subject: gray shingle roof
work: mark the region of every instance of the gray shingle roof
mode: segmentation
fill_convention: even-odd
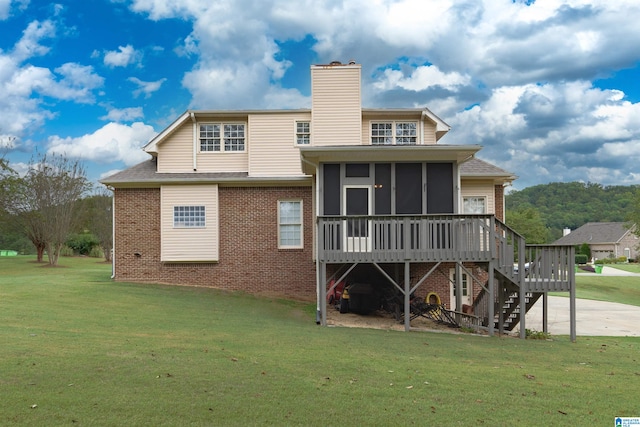
[[[514,174],[480,159],[474,157],[461,165],[460,170],[461,176],[466,177],[500,177],[514,179],[518,178]]]
[[[157,166],[157,161],[153,158],[100,180],[100,182],[106,185],[115,186],[141,184],[147,185],[160,183],[181,182],[188,183],[226,181],[245,181],[252,180],[254,181],[265,180],[265,178],[249,178],[248,173],[244,172],[198,172],[176,173],[160,173],[156,172]],[[473,158],[461,165],[460,172],[462,177],[475,177],[502,178],[508,180],[512,180],[516,178],[513,174],[482,160]],[[279,180],[276,178],[266,178],[266,180]]]
[[[100,180],[102,184],[115,187],[156,186],[162,183],[183,183],[187,184],[204,183],[236,183],[261,185],[261,183],[274,182],[302,183],[307,182],[310,178],[303,176],[281,177],[249,177],[247,172],[198,172],[176,173],[156,173],[157,163],[155,159],[150,159]]]
[[[591,222],[585,224],[567,235],[557,240],[554,244],[563,244],[576,245],[584,243],[590,244],[609,243],[616,243],[626,235],[629,231],[624,222]]]

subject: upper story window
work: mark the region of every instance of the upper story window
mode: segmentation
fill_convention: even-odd
[[[306,145],[310,144],[310,122],[306,121],[300,121],[296,123],[296,144],[301,145]]]
[[[174,228],[205,228],[205,206],[174,206],[174,213],[173,217],[174,221]]]
[[[371,145],[415,145],[417,142],[417,122],[371,122]]]
[[[235,151],[245,151],[245,124],[236,124],[213,123],[209,124],[201,124],[199,128],[200,152],[217,152],[224,151],[228,152]]]

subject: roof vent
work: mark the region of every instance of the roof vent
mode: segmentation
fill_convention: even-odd
[[[331,60],[330,65],[334,66],[335,65],[342,65],[340,61],[332,61]]]
[[[356,63],[357,62],[353,59],[350,59],[348,64],[351,65],[355,65]]]

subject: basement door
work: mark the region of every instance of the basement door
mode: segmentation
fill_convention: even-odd
[[[462,272],[462,280],[461,287],[462,295],[461,304],[472,305],[472,294],[471,283],[469,282],[467,273]],[[450,310],[463,311],[456,306],[456,278],[455,269],[450,269]]]
[[[372,223],[369,217],[372,213],[372,201],[371,193],[372,189],[370,185],[345,185],[343,188],[343,214],[349,216],[358,216],[355,218],[346,220],[344,226],[344,247],[346,252],[370,252],[372,247],[371,238],[371,231]]]

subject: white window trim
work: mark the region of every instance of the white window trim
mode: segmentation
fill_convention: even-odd
[[[198,122],[196,131],[197,135],[197,145],[198,153],[204,154],[239,153],[247,153],[248,137],[248,127],[247,122],[235,122],[237,121],[223,122],[207,121],[205,122]],[[200,132],[200,126],[205,125],[220,125],[220,151],[211,150],[213,151],[202,150]],[[244,143],[243,150],[233,151],[235,150],[225,150],[224,129],[225,125],[244,125]]]
[[[415,120],[369,120],[369,144],[372,145],[419,145],[423,144],[421,125],[419,121]],[[397,144],[396,139],[397,135],[396,134],[397,124],[404,124],[406,123],[414,123],[416,132],[415,136],[416,140],[415,144]],[[389,124],[389,122],[392,126],[392,134],[391,136],[392,140],[392,144],[373,144],[372,140],[374,138],[372,130],[373,124]]]
[[[310,120],[296,120],[294,123],[294,146],[310,146],[311,144],[311,124]],[[308,135],[309,142],[306,144],[302,144],[298,143],[298,135],[301,135],[305,133],[299,133],[298,130],[298,124],[300,123],[307,123],[309,127],[309,131],[305,134]]]
[[[188,229],[201,229],[206,228],[206,206],[202,205],[174,205],[173,208],[173,228]],[[191,225],[187,224],[183,221],[184,222],[177,222],[176,212],[176,208],[200,208],[202,215],[202,225]]]
[[[304,248],[304,212],[303,208],[304,208],[302,199],[281,199],[277,201],[277,235],[278,249],[300,249]],[[281,204],[286,202],[290,203],[292,202],[299,203],[300,207],[300,216],[299,220],[300,234],[300,241],[299,245],[285,245],[281,244],[281,227],[282,225],[280,216],[281,210]],[[297,225],[295,224],[285,224],[288,225]]]

